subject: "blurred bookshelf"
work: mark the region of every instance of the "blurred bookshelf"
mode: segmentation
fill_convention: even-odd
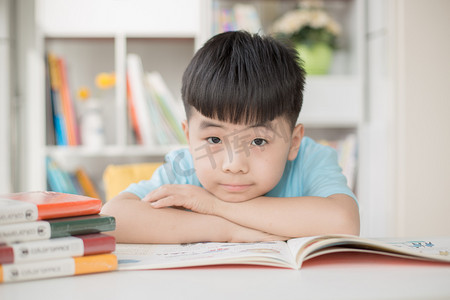
[[[179,106],[182,73],[197,49],[211,36],[221,31],[243,29],[221,25],[218,16],[224,11],[230,12],[240,5],[244,5],[261,25],[257,32],[268,32],[273,22],[283,14],[296,7],[297,1],[266,0],[256,1],[206,0],[184,1],[115,1],[37,0],[35,5],[36,33],[39,43],[34,60],[27,69],[39,79],[33,90],[37,102],[44,105],[37,110],[30,121],[38,124],[32,129],[35,137],[32,143],[35,150],[28,170],[34,173],[28,181],[28,190],[47,190],[46,159],[51,157],[61,169],[70,173],[82,168],[92,181],[103,199],[102,174],[107,165],[114,164],[162,161],[167,151],[184,145],[182,141],[165,143],[158,141],[143,144],[137,136],[130,112],[129,77],[129,58],[131,54],[138,56],[145,76],[153,72],[158,73],[173,97],[172,105]],[[325,143],[345,140],[349,136],[355,136],[354,174],[351,182],[355,182],[354,189],[358,191],[357,168],[360,162],[358,146],[361,142],[360,128],[364,118],[364,0],[329,0],[324,2],[324,7],[342,25],[341,47],[336,52],[328,75],[307,76],[303,108],[299,120],[306,128],[306,134]],[[50,85],[44,75],[48,69],[46,59],[48,53],[53,53],[64,60],[70,96],[77,121],[81,122],[86,104],[77,99],[77,89],[86,86],[100,103],[98,108],[103,130],[103,142],[95,147],[84,145],[82,139],[75,145],[64,145],[58,144],[55,134],[51,97],[48,91]],[[113,88],[100,91],[95,85],[96,75],[102,72],[115,73],[115,84]],[[169,107],[179,112],[179,107]]]

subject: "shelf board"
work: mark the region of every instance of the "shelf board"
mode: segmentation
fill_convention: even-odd
[[[151,156],[163,156],[172,150],[177,149],[182,147],[186,147],[186,145],[168,145],[160,146],[162,145],[152,146],[131,145],[125,146],[110,145],[99,148],[94,148],[79,146],[46,146],[46,155],[51,156],[83,157],[113,157],[136,156],[144,156],[142,157]]]
[[[44,38],[53,39],[78,39],[101,38],[114,38],[119,35],[128,38],[158,39],[196,39],[196,32],[185,32],[181,33],[167,32],[154,32],[146,30],[136,31],[138,30],[122,32],[118,33],[117,31],[100,31],[96,32],[74,31],[60,31],[56,30],[52,31],[50,30],[43,34]]]

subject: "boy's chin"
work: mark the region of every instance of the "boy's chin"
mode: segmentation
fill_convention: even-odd
[[[215,195],[219,200],[230,203],[239,203],[247,201],[252,199],[255,197],[246,197],[242,195]]]

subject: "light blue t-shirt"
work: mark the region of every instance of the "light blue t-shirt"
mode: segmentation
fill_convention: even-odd
[[[302,140],[298,155],[294,161],[287,161],[283,175],[279,183],[270,191],[265,195],[273,197],[288,197],[313,196],[326,197],[335,194],[347,194],[356,200],[355,196],[348,186],[345,176],[342,174],[342,170],[338,164],[337,154],[335,150],[330,147],[324,146],[317,143],[310,138],[304,137]],[[166,155],[166,163],[157,169],[150,180],[145,180],[138,183],[131,184],[124,192],[129,192],[134,194],[141,198],[153,190],[165,184],[186,184],[202,186],[196,175],[193,163],[193,159],[188,149],[184,148],[172,151]]]

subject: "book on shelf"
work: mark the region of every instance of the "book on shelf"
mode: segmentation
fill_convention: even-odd
[[[0,264],[20,263],[34,261],[54,259],[58,258],[75,257],[107,253],[112,253],[115,249],[115,237],[104,234],[98,233],[96,234],[89,234],[41,240],[18,243],[4,244],[0,246]]]
[[[53,105],[52,100],[54,96],[52,95],[53,91],[51,84],[50,72],[49,67],[49,58],[47,54],[45,57],[45,97],[46,101],[45,105],[46,117],[46,145],[56,145],[60,143],[56,141],[56,129],[57,123],[56,125],[55,121],[57,117]]]
[[[232,264],[255,265],[295,269],[300,269],[304,261],[327,254],[342,252],[356,252],[385,255],[410,259],[450,263],[450,237],[440,238],[414,239],[368,239],[355,236],[339,235],[319,236],[289,239],[286,243],[282,241],[249,243],[205,243],[183,244],[117,244],[115,253],[119,261],[118,270],[161,269]]]
[[[156,142],[151,121],[146,97],[146,93],[143,79],[144,73],[141,58],[135,54],[128,54],[127,59],[127,75],[129,82],[129,89],[128,94],[132,96],[128,100],[128,102],[132,101],[132,105],[134,108],[136,122],[139,129],[140,139],[143,145],[154,145]]]
[[[139,144],[143,144],[141,131],[140,131],[138,118],[137,115],[135,101],[136,101],[133,97],[131,90],[129,75],[127,75],[126,79],[127,95],[129,123],[129,125],[132,130],[133,135],[135,139],[134,139],[133,143]]]
[[[181,122],[183,118],[183,110],[181,101],[176,101],[162,77],[157,71],[145,72],[141,58],[135,54],[128,54],[127,59],[127,92],[129,111],[132,128],[137,138],[137,141],[144,145],[170,145],[186,143],[185,137],[181,127]]]
[[[50,97],[49,101],[52,108],[55,139],[57,145],[67,145],[74,146],[80,144],[79,126],[77,120],[77,116],[73,100],[71,96],[67,71],[66,62],[64,58],[48,52],[46,61],[49,74],[49,83],[50,87],[49,96]]]
[[[12,282],[50,278],[69,276],[93,273],[105,272],[112,271],[117,269],[117,257],[113,254],[99,254],[97,255],[93,255],[78,257],[73,257],[31,262],[12,264],[8,264],[0,265],[0,283],[7,282]]]
[[[53,54],[49,53],[46,60],[48,73],[49,73],[49,83],[48,81],[49,89],[49,98],[47,102],[52,108],[53,123],[54,129],[55,139],[56,145],[68,145],[66,129],[60,96],[61,84],[60,75],[57,57]],[[52,132],[46,132],[49,134]]]
[[[6,224],[0,226],[0,243],[7,243],[5,244],[39,240],[45,240],[53,238],[62,237],[85,234],[97,233],[111,231],[115,230],[115,218],[111,216],[96,214],[94,215],[88,215],[36,221],[20,223]]]
[[[79,183],[82,194],[83,195],[94,198],[100,199],[100,196],[95,186],[95,185],[91,179],[83,168],[80,168],[76,169],[74,174],[77,182]]]
[[[245,30],[251,33],[263,33],[262,24],[257,10],[254,4],[246,3],[236,3],[231,6],[214,3],[213,14],[213,35],[223,32],[241,30]]]
[[[156,103],[160,111],[159,112],[163,117],[163,121],[169,129],[170,135],[174,136],[174,143],[185,143],[187,142],[183,131],[181,126],[181,122],[185,117],[184,113],[184,109],[181,101],[176,101],[175,98],[167,86],[163,78],[160,73],[156,71],[151,72],[147,73],[147,78],[149,86],[153,93],[154,100]]]
[[[6,224],[27,222],[45,219],[52,219],[65,217],[86,215],[99,213],[102,206],[102,201],[97,198],[93,198],[79,195],[42,191],[35,191],[31,192],[27,192],[6,194],[0,195],[0,224]]]
[[[53,191],[63,193],[85,195],[94,198],[100,198],[99,194],[96,187],[94,183],[84,169],[80,167],[73,172],[66,171],[59,166],[60,165],[48,156],[46,159],[46,166],[47,180],[48,188]]]

